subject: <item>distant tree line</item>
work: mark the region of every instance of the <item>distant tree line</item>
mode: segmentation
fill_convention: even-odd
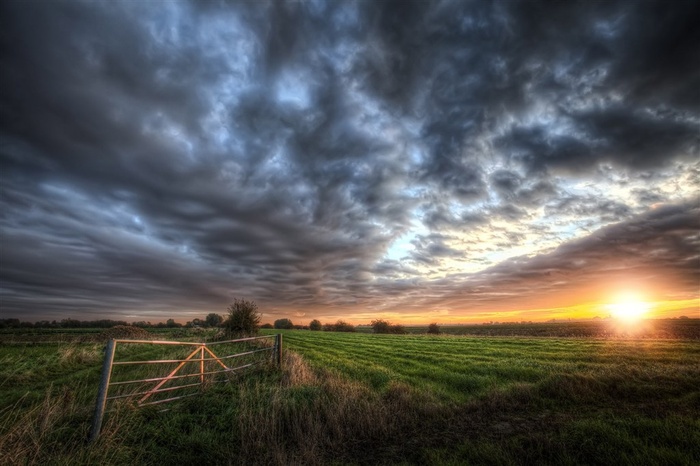
[[[317,319],[312,320],[308,325],[303,325],[295,324],[288,318],[283,318],[274,321],[274,324],[267,323],[262,325],[261,328],[270,329],[292,329],[303,330],[324,331],[347,332],[355,332],[356,330],[355,326],[342,320],[339,320],[334,323],[327,323],[323,324]]]
[[[380,319],[374,320],[370,324],[373,329],[373,332],[379,334],[403,334],[407,333],[404,326],[397,324],[391,324],[390,322]]]
[[[260,328],[267,329],[291,329],[321,331],[344,332],[356,332],[356,327],[340,319],[334,323],[328,323],[322,324],[319,320],[314,319],[307,325],[294,324],[289,318],[282,318],[274,321],[274,324],[266,323],[260,326]],[[374,333],[379,334],[404,334],[408,333],[404,326],[399,324],[394,324],[382,319],[372,320],[370,324]],[[436,323],[432,323],[428,325],[427,333],[436,335],[441,333],[440,326]]]
[[[59,321],[55,320],[50,321],[46,320],[38,321],[34,323],[20,320],[16,318],[9,318],[5,319],[0,319],[0,329],[25,328],[54,328],[58,329],[63,328],[110,328],[117,325],[129,325],[126,321],[106,319],[83,321],[72,319],[63,319]]]
[[[314,319],[307,325],[299,325],[295,324],[288,318],[283,318],[274,321],[274,324],[265,323],[260,328],[273,329],[299,329],[317,331],[348,332],[355,332],[357,328],[353,325],[348,323],[343,320],[339,320],[334,323],[328,323],[322,324],[319,320]],[[398,324],[394,324],[382,319],[372,320],[370,325],[373,329],[373,333],[382,334],[404,334],[408,333],[403,325]],[[427,333],[432,334],[440,334],[440,326],[436,323],[430,323]]]
[[[69,318],[58,321],[41,320],[35,323],[29,322],[23,322],[16,318],[0,319],[0,329],[25,328],[108,328],[120,325],[131,325],[142,328],[221,328],[230,336],[243,336],[256,334],[259,328],[268,329],[292,329],[337,332],[355,332],[357,327],[342,320],[338,320],[334,323],[322,323],[317,319],[312,319],[308,325],[294,324],[288,317],[275,320],[273,324],[267,323],[260,325],[261,315],[257,312],[258,306],[254,301],[234,298],[234,302],[228,306],[226,317],[212,312],[202,319],[196,318],[183,325],[171,318],[164,322],[152,323],[148,321],[137,321],[130,324],[125,321],[106,319],[83,321]],[[403,334],[408,333],[403,325],[392,323],[382,319],[372,320],[370,325],[375,334]],[[433,334],[441,333],[438,324],[431,322],[426,333]]]
[[[131,323],[121,320],[104,319],[94,320],[79,320],[70,318],[66,319],[49,321],[45,320],[34,322],[21,321],[15,318],[0,319],[0,329],[27,328],[47,329],[84,328],[110,328],[119,325],[131,325],[143,328],[176,328],[189,327],[187,328],[199,327],[208,328],[221,326],[223,322],[223,316],[212,313],[202,319],[195,318],[184,325],[171,318],[164,322],[152,323],[149,321],[139,321]]]

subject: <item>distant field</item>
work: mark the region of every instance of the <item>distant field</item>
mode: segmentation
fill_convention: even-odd
[[[391,383],[400,382],[438,398],[457,402],[466,401],[495,389],[506,390],[514,386],[521,388],[543,383],[549,378],[561,376],[603,379],[609,378],[621,386],[627,386],[668,373],[670,367],[678,374],[684,374],[689,382],[700,382],[700,344],[696,342],[631,340],[556,339],[540,338],[477,338],[417,335],[377,335],[300,331],[284,331],[286,347],[300,353],[316,370],[333,372],[355,380],[360,380],[377,389],[384,389]]]
[[[3,464],[557,464],[700,464],[700,343],[696,340],[613,339],[383,335],[301,331],[283,331],[286,353],[283,371],[265,369],[169,406],[169,410],[125,407],[108,415],[98,443],[86,445],[96,395],[103,345],[84,341],[79,333],[63,340],[41,342],[34,339],[36,335],[0,334],[0,450]]]
[[[21,328],[17,329],[0,329],[0,344],[16,341],[22,343],[37,341],[74,342],[81,337],[85,336],[98,335],[106,330],[105,328]],[[193,334],[191,330],[182,328],[148,328],[149,333],[161,335]]]
[[[494,336],[568,337],[589,337],[598,338],[621,337],[654,338],[691,339],[700,339],[700,318],[688,318],[686,319],[653,319],[642,321],[637,325],[631,326],[620,325],[614,320],[564,321],[552,322],[518,323],[443,325],[439,328],[442,333],[452,335]],[[414,334],[427,333],[427,325],[405,326],[406,332]],[[372,333],[372,328],[368,326],[357,326],[358,331],[364,333]]]

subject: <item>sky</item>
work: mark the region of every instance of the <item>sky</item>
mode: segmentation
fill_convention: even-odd
[[[59,319],[187,320],[225,311],[235,297],[256,301],[266,323],[285,316],[296,323],[345,321],[360,324],[379,317],[402,323],[511,321],[606,317],[607,304],[622,300],[646,301],[656,317],[700,316],[700,27],[700,2],[690,1],[279,1],[4,1],[0,5],[0,317],[33,321]]]

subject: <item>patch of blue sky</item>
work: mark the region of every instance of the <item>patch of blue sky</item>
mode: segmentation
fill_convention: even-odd
[[[392,240],[389,245],[383,257],[385,259],[400,261],[410,256],[412,252],[416,249],[414,242],[419,235],[425,235],[429,233],[429,230],[421,223],[417,220],[412,220],[410,229]]]
[[[410,232],[402,235],[393,240],[384,255],[384,258],[399,261],[409,256],[411,252],[415,250],[415,246],[411,242],[416,239],[417,234],[414,232]]]
[[[274,90],[276,99],[279,103],[287,105],[291,104],[299,108],[304,109],[308,108],[311,104],[311,100],[309,84],[309,77],[299,70],[294,70],[286,69],[280,73],[274,85]]]

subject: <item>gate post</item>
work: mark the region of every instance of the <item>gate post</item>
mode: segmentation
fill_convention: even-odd
[[[204,360],[205,344],[202,344],[200,352],[200,385],[204,385]]]
[[[278,367],[281,367],[282,361],[282,334],[277,334],[275,340],[275,355],[276,363]]]
[[[93,418],[89,442],[92,442],[96,440],[100,433],[103,417],[106,405],[106,401],[108,389],[112,368],[116,343],[114,339],[110,339],[108,342],[103,362],[100,386],[99,387],[95,410]]]

